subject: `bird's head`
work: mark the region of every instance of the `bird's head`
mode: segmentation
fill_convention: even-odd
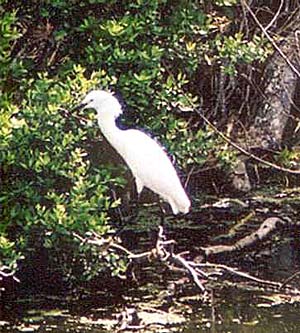
[[[114,97],[112,93],[106,91],[100,90],[93,90],[88,93],[82,101],[79,107],[84,109],[91,108],[95,109],[98,113],[98,117],[101,117],[105,115],[110,115],[116,118],[122,113],[122,109],[120,104],[117,99],[117,98]]]

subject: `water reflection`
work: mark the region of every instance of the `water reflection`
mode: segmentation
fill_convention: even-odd
[[[219,304],[216,300],[216,304],[210,307],[202,308],[200,312],[194,314],[184,330],[183,328],[182,333],[196,333],[207,332],[214,333],[218,332],[223,333],[227,332],[234,333],[263,333],[300,332],[300,308],[299,304],[287,304],[275,306],[271,306],[268,301],[258,295],[254,296],[250,294],[239,295],[238,291],[234,291],[228,293],[224,299]]]
[[[204,304],[200,301],[189,302],[188,300],[182,300],[176,305],[178,313],[182,311],[181,316],[186,319],[185,323],[164,326],[160,325],[150,325],[144,328],[141,332],[162,332],[199,333],[204,332],[217,333],[253,333],[300,332],[300,305],[296,303],[292,304],[287,303],[282,305],[272,306],[272,295],[267,296],[261,293],[245,292],[240,291],[236,288],[231,287],[220,292],[212,297],[209,304]],[[110,310],[107,308],[97,308],[97,304],[89,303],[88,310],[85,303],[77,304],[77,313],[69,309],[34,309],[34,305],[28,301],[28,304],[22,304],[23,312],[23,316],[15,320],[15,324],[11,323],[0,322],[0,332],[37,332],[41,333],[52,332],[90,332],[94,333],[109,332],[116,332],[116,317],[120,308],[117,307]],[[85,309],[84,313],[79,311],[81,308]],[[190,311],[187,312],[188,302]],[[169,308],[169,311],[174,311],[174,304],[173,309]],[[42,307],[46,304],[38,304]],[[141,305],[137,304],[137,308]]]

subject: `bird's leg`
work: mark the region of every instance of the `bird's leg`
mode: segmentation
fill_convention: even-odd
[[[165,222],[164,224],[165,221],[166,211],[164,207],[163,206],[162,202],[158,199],[159,214],[160,220],[160,225],[163,226],[164,226]]]
[[[135,212],[133,214],[133,219],[137,218],[140,204],[140,195],[142,191],[144,186],[140,179],[137,177],[135,177],[136,191],[136,193],[135,198],[136,196],[135,205]]]
[[[138,204],[139,206],[138,194],[134,193],[133,195],[132,191],[127,191],[122,197],[121,202],[122,200],[122,202],[121,206],[117,206],[114,211],[118,217],[117,219],[119,222],[117,226],[117,229],[114,236],[116,237],[121,235],[137,218],[138,214]],[[114,200],[118,200],[117,194],[113,189],[112,191],[112,196]],[[132,199],[132,197],[137,197],[137,199]]]
[[[139,210],[140,202],[140,194],[143,188],[143,185],[141,181],[137,178],[135,178],[136,190],[130,191],[130,199],[128,199],[128,206],[127,213],[126,224],[129,224],[137,219]]]
[[[141,180],[137,177],[135,177],[136,188],[138,197],[138,199],[143,189],[144,185]]]

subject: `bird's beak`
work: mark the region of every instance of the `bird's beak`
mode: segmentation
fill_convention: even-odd
[[[71,110],[74,111],[75,111],[75,112],[85,108],[87,104],[88,103],[80,103],[80,104],[76,106]]]

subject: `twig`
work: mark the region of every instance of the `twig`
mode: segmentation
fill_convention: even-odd
[[[262,25],[250,7],[245,0],[242,0],[242,2],[247,9],[258,26],[262,31],[263,33],[272,45],[274,48],[286,62],[294,73],[300,78],[300,73],[297,69],[283,52],[280,48],[269,34],[266,29]]]
[[[199,279],[200,272],[197,272],[192,266],[189,261],[185,260],[181,255],[174,253],[174,247],[175,241],[171,240],[165,240],[166,238],[164,234],[163,227],[159,225],[158,240],[157,238],[156,248],[157,254],[160,261],[166,264],[173,263],[183,267],[189,274],[194,282],[200,289],[203,292],[207,291]],[[201,274],[208,278],[208,276],[202,271]]]
[[[206,263],[201,263],[196,265],[203,268],[215,268],[224,270],[236,275],[242,277],[260,284],[269,285],[277,288],[281,288],[282,284],[280,282],[276,282],[262,279],[259,278],[251,275],[245,272],[240,271],[235,268],[222,264]]]
[[[19,283],[20,283],[20,280],[16,277],[15,276],[15,271],[11,270],[8,266],[4,265],[0,267],[0,279],[1,281],[1,277],[8,278],[8,277],[12,277],[13,280]]]
[[[280,289],[282,289],[289,283],[298,276],[300,275],[300,271],[298,271],[296,272],[289,277],[281,284]]]
[[[199,109],[195,109],[195,111],[213,130],[215,132],[225,141],[235,148],[236,149],[245,155],[263,164],[273,168],[280,171],[292,174],[295,174],[300,175],[300,170],[295,170],[279,166],[278,165],[263,159],[257,156],[243,148],[234,142],[217,128],[217,127],[210,122],[207,117],[206,117],[201,113]]]
[[[115,238],[110,237],[106,239],[97,234],[97,233],[93,232],[91,236],[86,238],[84,238],[76,233],[73,233],[74,236],[80,240],[82,244],[86,243],[92,245],[94,245],[106,251],[110,248],[112,248],[120,250],[128,255],[130,259],[136,259],[146,257],[150,255],[151,254],[150,252],[146,252],[139,254],[135,254],[116,242]]]
[[[218,134],[221,138],[243,154],[262,164],[266,165],[280,171],[292,174],[300,175],[300,170],[295,170],[283,167],[280,166],[276,164],[263,159],[243,148],[241,146],[234,142],[226,135],[222,132],[198,109],[193,102],[186,93],[183,92],[184,95],[189,104],[193,111],[194,111],[202,118],[205,123],[211,127],[214,132]],[[171,71],[166,67],[168,74],[174,78],[174,81],[176,81]]]
[[[287,285],[292,279],[300,274],[300,271],[294,274],[282,283],[262,279],[232,267],[222,264],[208,263],[210,262],[200,263],[185,259],[182,254],[176,254],[174,251],[175,240],[166,240],[163,228],[160,225],[158,233],[157,241],[154,248],[150,251],[142,252],[144,253],[135,254],[118,244],[117,244],[110,239],[103,240],[100,235],[93,234],[93,237],[84,238],[76,234],[73,235],[82,241],[82,243],[87,243],[98,247],[107,251],[117,249],[128,255],[129,261],[136,261],[149,259],[150,257],[155,258],[172,270],[176,270],[179,267],[183,268],[183,272],[187,273],[198,288],[204,293],[206,289],[200,279],[200,277],[207,281],[213,276],[222,276],[224,271],[259,284],[265,285],[279,289],[287,286]],[[283,220],[275,218],[270,218],[268,223],[268,218],[260,228],[264,234],[266,225],[270,222],[272,228],[278,222],[284,223]],[[299,295],[300,291],[297,289],[291,289],[295,294]],[[210,269],[209,273],[205,272],[204,269]],[[189,252],[185,252],[184,254],[189,254]],[[211,269],[215,269],[212,272]]]
[[[269,30],[269,29],[277,19],[280,13],[284,3],[284,0],[281,0],[280,3],[280,4],[276,13],[272,19],[269,23],[265,28],[266,31]]]
[[[204,275],[207,279],[208,277],[208,275],[202,271],[195,270],[191,264],[191,262],[187,261],[182,257],[179,255],[173,255],[172,260],[173,261],[182,266],[188,271],[196,285],[199,287],[202,292],[205,292],[206,290],[202,283],[201,282],[198,277],[199,274]]]

